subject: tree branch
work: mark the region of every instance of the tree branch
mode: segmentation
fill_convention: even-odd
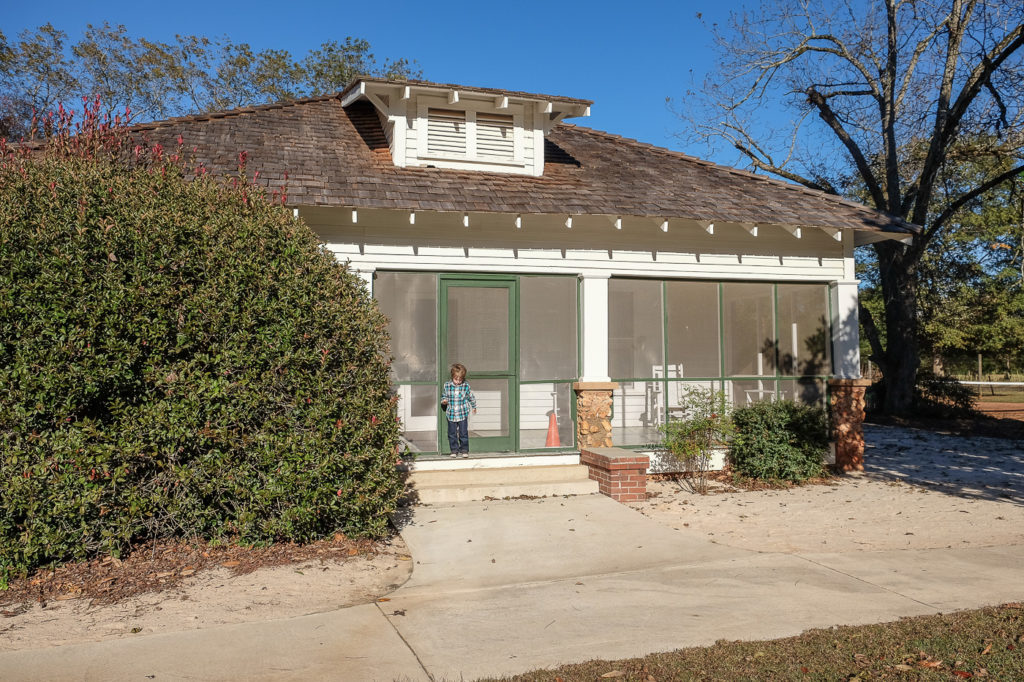
[[[939,231],[948,219],[969,202],[990,190],[1024,172],[1024,163],[996,176],[988,181],[959,197],[953,202],[932,222],[922,240],[926,243],[931,239],[932,235]]]
[[[959,18],[950,24],[950,51],[947,55],[946,71],[943,76],[943,86],[936,118],[935,130],[922,173],[920,200],[915,206],[914,221],[921,225],[927,213],[927,205],[931,198],[933,182],[950,141],[955,136],[963,117],[984,85],[1005,61],[1024,45],[1024,24],[1019,24],[1011,31],[990,51],[981,58],[965,82],[951,107],[948,103],[948,97],[951,91],[956,61],[960,53],[960,43],[964,34]],[[967,14],[968,18],[973,6],[971,2]],[[959,7],[961,3],[955,2],[954,9]]]
[[[837,136],[844,145],[852,157],[868,189],[877,208],[886,210],[885,198],[870,166],[859,147],[845,129],[823,95],[812,87],[806,90],[808,101],[818,109],[819,116]]]
[[[757,168],[771,174],[793,181],[806,187],[831,194],[839,194],[830,186],[824,186],[812,180],[786,170],[777,166],[766,163],[751,150],[737,140],[733,140],[733,145],[736,149],[748,157],[753,165]]]

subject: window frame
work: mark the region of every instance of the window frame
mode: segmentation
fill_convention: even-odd
[[[746,280],[716,280],[671,278],[665,279],[622,276],[611,278],[610,283],[616,280],[638,280],[656,281],[661,285],[662,333],[662,348],[664,363],[668,362],[668,340],[670,329],[668,325],[667,284],[671,282],[688,282],[713,283],[717,285],[719,338],[719,371],[717,376],[699,376],[679,378],[659,377],[610,377],[614,383],[661,383],[664,398],[660,410],[661,424],[667,423],[669,416],[668,397],[669,385],[673,383],[699,383],[712,385],[715,390],[726,390],[727,383],[747,381],[773,382],[772,399],[776,400],[784,396],[783,383],[804,380],[823,382],[822,401],[827,406],[829,399],[828,379],[834,376],[835,368],[834,350],[831,345],[834,331],[830,282],[824,281]],[[779,318],[778,285],[799,285],[820,287],[825,300],[824,311],[827,319],[828,355],[828,373],[812,375],[784,375],[777,356],[774,361],[772,373],[760,376],[726,375],[725,370],[726,337],[723,288],[725,284],[755,284],[770,285],[773,308],[773,325],[777,347]],[[616,446],[633,449],[649,449],[654,443],[628,443],[617,437]],[[620,389],[613,391],[612,419],[614,419],[615,396]],[[611,308],[612,297],[609,292],[609,319],[614,313]],[[611,348],[609,343],[608,367],[612,365]],[[776,356],[780,353],[776,346]]]
[[[472,273],[447,271],[387,268],[377,270],[374,276],[381,274],[416,275],[431,275],[434,279],[435,293],[435,333],[437,337],[435,353],[439,376],[438,380],[399,380],[391,377],[391,387],[396,390],[402,386],[432,386],[436,389],[442,384],[446,370],[440,336],[442,308],[441,302],[442,280],[446,278],[488,280],[515,280],[515,314],[517,325],[517,346],[519,342],[518,329],[521,313],[519,291],[521,280],[532,277],[554,277],[572,279],[575,284],[576,343],[576,376],[568,379],[537,379],[525,380],[521,378],[522,370],[519,361],[519,347],[516,348],[516,378],[514,384],[517,417],[513,451],[508,456],[516,454],[533,455],[560,454],[567,452],[578,452],[577,433],[577,407],[572,385],[578,381],[582,371],[582,289],[578,275],[557,273]],[[572,442],[557,448],[521,448],[521,418],[519,400],[522,386],[537,384],[566,385],[570,386],[570,414]],[[445,435],[439,427],[436,436],[438,449],[430,451],[403,452],[403,457],[424,457],[431,459],[440,458],[441,442]],[[376,293],[371,288],[371,297]]]

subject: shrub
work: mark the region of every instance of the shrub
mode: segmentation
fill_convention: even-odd
[[[798,481],[824,473],[824,458],[829,446],[827,411],[820,407],[797,404],[791,401],[767,401],[734,410],[733,418],[735,432],[730,445],[729,460],[736,472],[744,476],[760,479]]]
[[[914,416],[929,417],[942,419],[967,418],[978,416],[975,407],[976,396],[972,390],[954,377],[937,375],[929,370],[919,370],[914,390]],[[870,386],[866,394],[867,412],[871,414],[882,411],[887,388],[886,380],[883,378]]]
[[[137,540],[174,537],[235,538],[243,542],[308,541],[340,531],[355,536],[384,535],[401,486],[396,472],[398,427],[389,387],[385,320],[357,278],[323,249],[309,229],[243,179],[216,181],[159,148],[136,147],[124,129],[101,123],[94,113],[74,137],[66,117],[56,122],[57,135],[32,155],[0,145],[0,571],[0,578],[51,562],[126,552]]]
[[[918,414],[942,418],[969,418],[976,415],[974,407],[976,396],[970,388],[953,377],[937,375],[929,371],[919,371],[915,388],[915,406]]]
[[[729,415],[731,407],[724,392],[701,388],[686,388],[679,405],[682,409],[681,417],[668,422],[661,427],[664,451],[684,470],[689,472],[692,491],[702,494],[707,493],[707,474],[709,470],[714,448],[725,444],[733,429]]]

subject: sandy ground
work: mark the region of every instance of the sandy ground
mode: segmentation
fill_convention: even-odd
[[[644,514],[682,532],[699,534],[722,544],[765,552],[837,552],[1024,544],[1024,442],[986,438],[963,438],[906,428],[867,425],[866,432],[865,472],[841,477],[832,485],[810,485],[791,489],[747,492],[716,485],[710,495],[691,494],[685,483],[666,481],[649,483],[648,490],[659,494],[648,501],[632,505]]]
[[[676,482],[652,482],[648,488],[659,495],[634,507],[653,519],[685,533],[695,533],[719,543],[766,552],[836,552],[943,547],[961,547],[1024,543],[1024,442],[982,438],[961,438],[897,427],[868,426],[865,473],[845,476],[828,485],[812,485],[783,490],[744,492],[717,485],[712,495],[696,495]],[[333,562],[312,561],[235,576],[226,569],[203,572],[168,590],[142,595],[114,605],[95,606],[82,599],[55,601],[0,620],[0,650],[25,649],[208,627],[216,625],[287,618],[368,602],[397,588],[409,578],[413,563],[403,542],[398,537],[384,554]]]
[[[332,561],[311,560],[287,566],[260,569],[249,574],[235,575],[225,568],[201,572],[177,585],[162,591],[144,594],[112,605],[93,606],[85,599],[52,600],[43,608],[38,603],[19,615],[0,618],[0,651],[40,648],[67,644],[204,628],[218,625],[289,618],[369,602],[397,588],[411,576],[412,564],[405,543],[396,537],[386,550],[374,556],[360,556]]]

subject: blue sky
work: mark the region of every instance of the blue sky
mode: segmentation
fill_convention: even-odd
[[[426,2],[311,2],[307,1],[168,3],[110,1],[91,2],[57,0],[44,3],[8,3],[0,27],[10,40],[24,29],[50,22],[77,40],[88,23],[124,24],[132,36],[169,41],[177,32],[230,38],[259,48],[283,48],[298,56],[326,41],[352,36],[369,40],[378,59],[404,57],[418,60],[425,78],[438,81],[594,99],[591,117],[575,123],[708,157],[705,149],[688,148],[676,135],[684,126],[666,106],[666,97],[678,99],[687,88],[699,85],[713,62],[711,38],[704,23],[725,22],[730,8],[741,6],[736,0],[685,2],[632,1],[482,3]],[[713,159],[734,164],[734,156]]]

